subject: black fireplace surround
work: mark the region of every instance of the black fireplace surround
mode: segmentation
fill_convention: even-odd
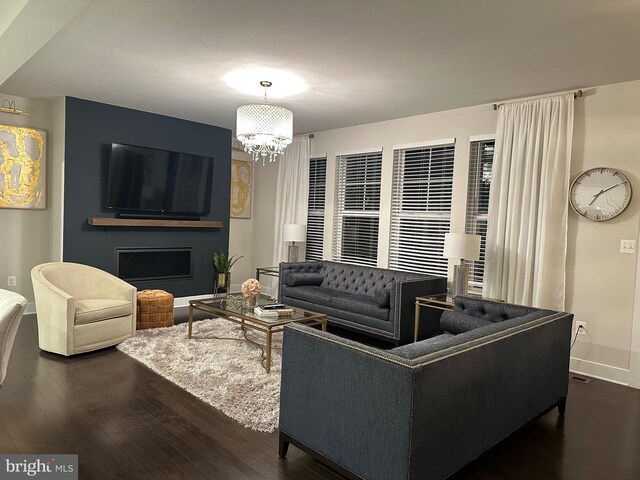
[[[165,290],[177,298],[211,294],[214,282],[213,253],[220,251],[227,252],[229,247],[230,176],[231,166],[231,131],[220,127],[68,97],[65,99],[65,145],[63,261],[90,265],[115,275],[114,252],[116,248],[140,248],[191,247],[191,259],[193,265],[190,275],[181,270],[177,279],[175,273],[157,272],[145,273],[145,278],[152,276],[169,276],[174,278],[128,282],[140,289],[153,288]],[[222,228],[128,226],[96,227],[88,224],[87,218],[112,216],[113,212],[107,210],[108,171],[111,146],[113,142],[188,153],[214,158],[213,185],[209,215],[202,216],[201,220],[222,222]],[[158,266],[164,262],[150,262]]]

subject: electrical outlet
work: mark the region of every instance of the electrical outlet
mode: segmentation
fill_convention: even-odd
[[[620,253],[633,254],[637,253],[636,252],[636,241],[634,240],[621,240],[620,245]]]
[[[579,335],[586,335],[587,331],[587,323],[582,321],[576,321],[576,328],[578,332]]]
[[[8,276],[7,279],[7,286],[11,287],[15,287],[17,282],[16,276]]]

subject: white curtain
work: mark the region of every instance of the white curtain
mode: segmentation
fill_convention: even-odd
[[[514,303],[563,310],[565,302],[565,269],[567,245],[568,195],[574,109],[573,93],[502,105],[499,109],[490,196],[483,296]]]
[[[285,150],[283,156],[279,159],[275,212],[273,260],[273,265],[277,265],[282,261],[286,261],[288,250],[282,239],[282,229],[284,224],[307,224],[309,181],[310,141],[308,136],[294,137],[292,142]],[[304,250],[304,245],[300,245],[300,259]]]

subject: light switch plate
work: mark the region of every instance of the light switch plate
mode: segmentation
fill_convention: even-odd
[[[636,252],[636,240],[621,240],[620,245],[620,253],[635,254]]]

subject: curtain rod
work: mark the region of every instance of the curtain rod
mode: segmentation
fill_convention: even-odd
[[[579,90],[573,92],[574,98],[578,98],[583,96],[583,90],[579,89]],[[493,107],[493,109],[494,111],[498,109],[498,108],[506,103],[511,103],[509,102],[502,102],[504,103],[496,104],[494,102]],[[539,96],[537,97],[531,97],[534,98],[541,98],[544,96]]]

